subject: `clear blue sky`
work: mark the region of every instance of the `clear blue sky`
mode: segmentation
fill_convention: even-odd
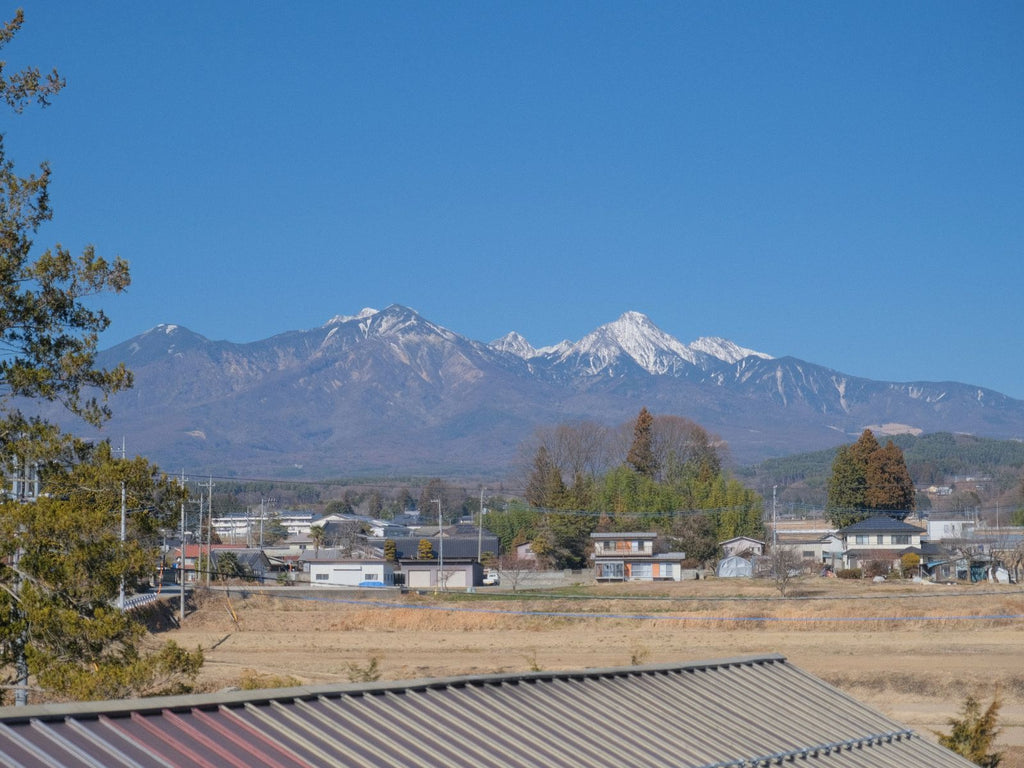
[[[133,269],[130,293],[103,302],[114,323],[101,342],[107,347],[164,322],[182,324],[208,337],[241,342],[320,325],[332,316],[400,302],[459,333],[486,342],[516,329],[537,346],[579,337],[628,310],[639,310],[683,342],[713,334],[776,356],[791,355],[856,375],[885,380],[957,380],[1024,397],[1024,4],[1017,2],[334,2],[25,2],[26,26],[3,54],[10,65],[57,66],[69,84],[49,110],[3,119],[8,151],[23,172],[45,158],[53,163],[55,220],[36,240],[126,257]]]

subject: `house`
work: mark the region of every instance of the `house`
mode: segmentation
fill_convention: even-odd
[[[654,547],[657,534],[653,532],[625,532],[621,533],[592,533],[593,551],[590,558],[594,561],[595,577],[598,581],[622,581],[683,580],[683,562],[686,558],[685,553],[678,552],[655,554]]]
[[[272,765],[280,767],[418,765],[586,768],[601,766],[719,766],[818,765],[829,768],[876,768],[880,766],[928,766],[932,768],[971,768],[974,764],[772,654],[693,663],[466,676],[404,682],[377,682],[65,704],[0,708],[0,764],[13,766]]]
[[[736,555],[744,557],[750,557],[759,556],[764,554],[765,542],[746,536],[738,536],[725,541],[719,542],[719,546],[722,550],[725,558]]]
[[[364,559],[333,559],[331,560],[313,560],[308,563],[310,586],[347,586],[352,587],[364,585],[383,586],[394,586],[394,565],[388,561]]]
[[[455,526],[445,528],[443,537],[438,537],[437,526],[422,528],[417,535],[403,536],[386,539],[371,540],[372,545],[382,549],[384,540],[391,540],[395,542],[397,557],[411,559],[417,557],[420,540],[429,540],[435,555],[442,548],[441,538],[443,538],[443,548],[446,561],[449,557],[483,557],[488,554],[496,558],[500,555],[500,539],[485,529],[481,532],[474,528],[472,532],[454,533]]]
[[[973,537],[976,526],[974,520],[962,519],[940,519],[928,518],[927,523],[927,538],[934,542],[969,539]]]
[[[251,578],[262,583],[270,578],[269,574],[273,568],[270,560],[265,552],[257,548],[214,548],[210,555],[213,574],[217,574],[224,570],[224,557],[229,554],[233,555],[240,569],[246,578]]]
[[[826,565],[832,568],[842,567],[842,554],[843,550],[842,539],[837,535],[830,533],[823,536],[813,531],[780,531],[777,536],[776,544],[790,549],[802,560],[805,565]]]
[[[205,560],[208,554],[213,557],[212,552],[219,550],[238,550],[237,546],[229,544],[201,545],[197,543],[184,545],[184,558],[182,558],[182,549],[180,545],[170,550],[168,554],[169,558],[170,571],[173,575],[173,583],[180,583],[182,571],[184,573],[186,583],[195,583],[201,574],[205,579],[204,568],[200,567],[201,560]]]
[[[481,586],[483,581],[483,569],[475,557],[448,557],[446,552],[443,562],[439,559],[401,559],[400,563],[405,586],[412,589],[433,589],[437,588],[450,589],[461,589],[469,587]],[[443,580],[441,576],[443,566]]]
[[[882,562],[893,568],[899,567],[899,562],[903,554],[913,552],[920,553],[922,537],[926,534],[925,530],[900,520],[882,515],[859,521],[836,531],[843,543],[843,568],[861,568],[871,562]]]
[[[516,546],[515,551],[515,556],[519,561],[536,564],[538,560],[538,558],[532,547],[532,542],[526,542]]]

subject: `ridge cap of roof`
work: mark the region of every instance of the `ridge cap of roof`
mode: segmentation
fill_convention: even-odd
[[[70,717],[91,719],[101,716],[122,716],[135,712],[140,714],[233,706],[348,696],[359,696],[438,688],[514,684],[525,682],[587,679],[699,671],[708,669],[774,663],[786,663],[786,656],[776,653],[771,653],[683,663],[675,662],[632,666],[554,671],[538,671],[468,675],[381,682],[299,686],[286,688],[251,690],[230,690],[211,693],[100,701],[93,701],[0,707],[0,723],[59,720]]]

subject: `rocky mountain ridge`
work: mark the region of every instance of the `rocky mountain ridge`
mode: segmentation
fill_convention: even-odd
[[[978,387],[950,382],[877,383],[790,357],[775,358],[716,337],[684,344],[663,331],[642,313],[629,312],[578,340],[538,349],[514,332],[489,344],[470,339],[430,321],[408,308],[395,305],[334,318],[318,328],[287,332],[247,344],[212,341],[181,326],[161,325],[100,354],[102,366],[124,361],[136,376],[135,388],[112,399],[115,416],[103,433],[165,467],[203,473],[272,477],[310,477],[388,474],[504,476],[513,473],[520,446],[537,428],[579,419],[615,425],[634,418],[640,408],[691,418],[728,442],[733,460],[740,464],[853,441],[865,426],[894,425],[903,430],[966,432],[996,438],[1024,438],[1024,402]]]

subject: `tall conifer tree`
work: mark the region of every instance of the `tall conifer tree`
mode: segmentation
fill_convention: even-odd
[[[638,415],[634,428],[634,438],[626,458],[627,463],[639,474],[651,478],[655,477],[659,469],[653,448],[653,417],[644,406]]]
[[[866,428],[856,443],[840,447],[834,460],[827,488],[826,518],[836,527],[844,527],[877,513],[904,515],[915,508],[915,492],[902,452],[890,439],[885,448],[880,447],[871,430]]]

